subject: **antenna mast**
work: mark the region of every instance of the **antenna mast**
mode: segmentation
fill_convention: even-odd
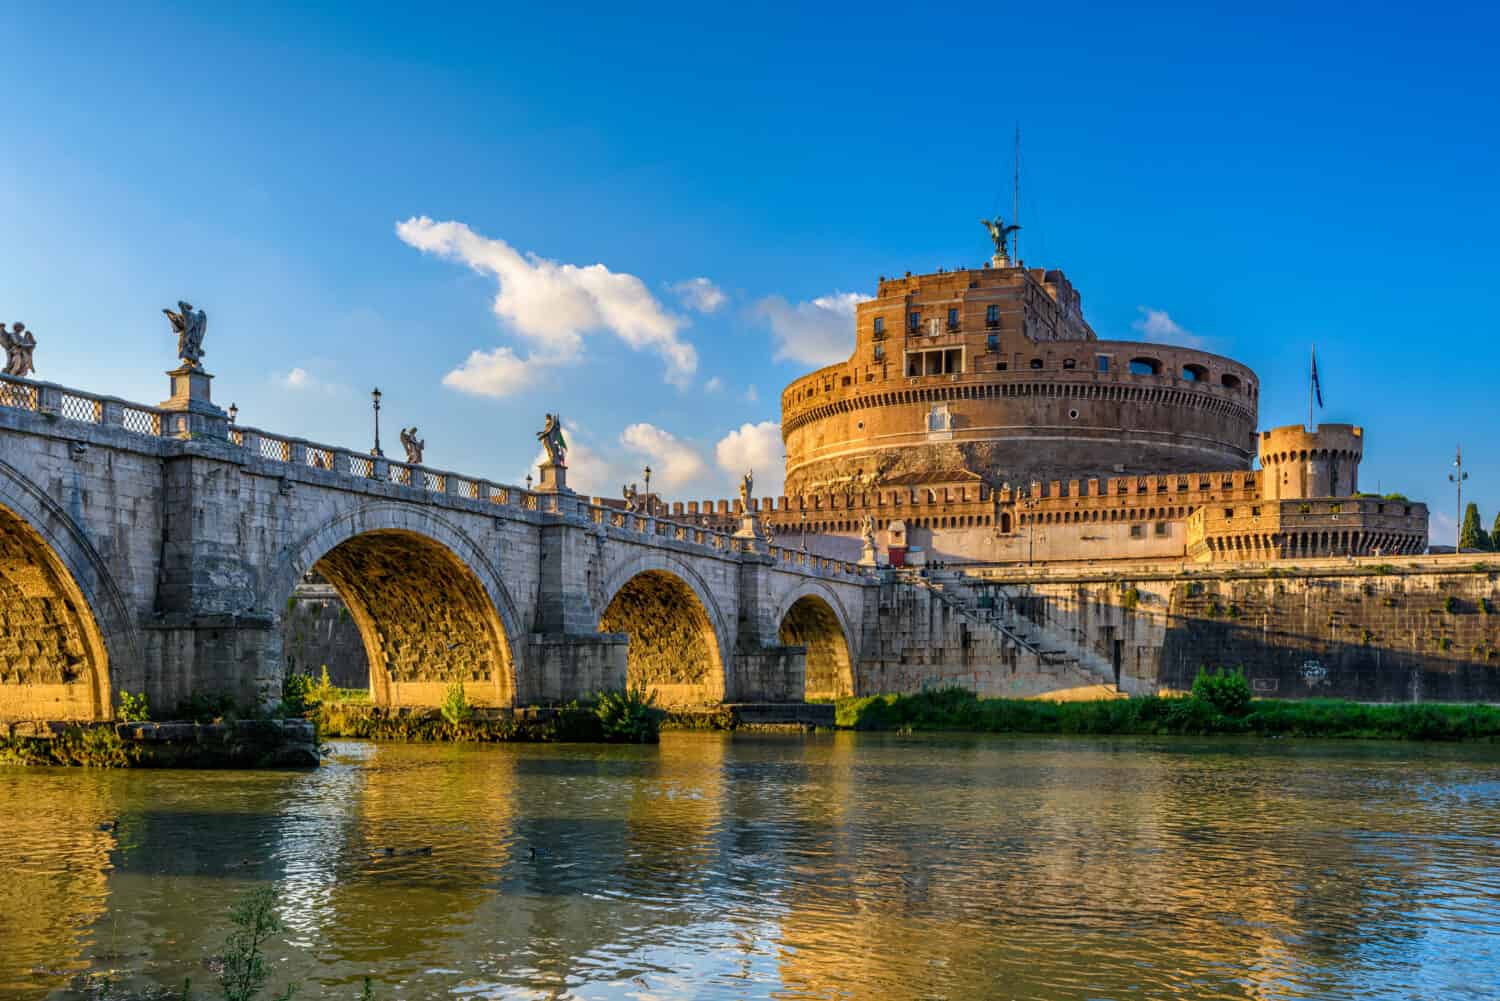
[[[1019,160],[1020,140],[1019,125],[1017,122],[1015,130],[1013,161],[1013,214],[1012,223],[1015,228],[1012,234],[1013,241],[1011,258],[1015,266],[1020,267],[1020,262],[1018,248],[1019,216]]]

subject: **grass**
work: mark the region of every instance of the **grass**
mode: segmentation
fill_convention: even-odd
[[[865,730],[954,730],[996,733],[1160,735],[1245,734],[1267,736],[1417,740],[1500,740],[1500,708],[1470,704],[1400,704],[1368,705],[1338,700],[1251,700],[1244,715],[1224,715],[1207,699],[1188,697],[1151,697],[1063,703],[1032,700],[979,698],[962,688],[908,695],[888,695],[841,699],[836,703],[837,725]]]

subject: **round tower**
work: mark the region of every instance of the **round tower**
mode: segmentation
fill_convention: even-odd
[[[1282,427],[1262,432],[1259,441],[1259,457],[1262,470],[1263,498],[1271,500],[1353,496],[1358,491],[1358,465],[1362,458],[1362,427],[1345,424],[1323,424],[1310,431],[1300,424]]]

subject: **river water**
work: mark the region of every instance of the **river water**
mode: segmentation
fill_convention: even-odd
[[[780,999],[1497,998],[1500,985],[1500,746],[867,735],[759,736],[671,733],[656,747],[334,744],[336,758],[314,773],[0,769],[0,998],[98,998],[104,973],[118,998],[190,978],[209,997],[232,903],[253,884],[275,882],[285,929],[268,945],[274,985],[300,981],[299,998],[355,998],[367,974],[378,998]]]

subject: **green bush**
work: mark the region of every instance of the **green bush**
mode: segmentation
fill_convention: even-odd
[[[442,717],[452,726],[458,727],[469,720],[473,711],[467,700],[462,680],[449,685],[446,692],[444,701],[440,709]]]
[[[278,709],[278,715],[285,717],[295,717],[304,715],[317,704],[317,699],[313,697],[314,683],[310,675],[299,673],[289,673],[284,677],[281,703]]]
[[[603,692],[598,695],[595,712],[601,723],[604,739],[611,742],[654,743],[658,741],[661,722],[665,714],[654,706],[654,693],[642,688],[632,688],[623,692]]]
[[[225,1001],[253,1001],[261,992],[269,978],[263,950],[265,942],[283,927],[276,913],[277,895],[274,886],[260,886],[252,889],[236,903],[231,912],[231,920],[237,928],[227,937],[224,947],[220,983]],[[297,986],[290,985],[278,997],[279,1001],[286,1001],[294,995]]]
[[[150,712],[147,698],[144,692],[133,695],[129,691],[121,690],[119,698],[119,718],[125,722],[146,722],[150,720]]]
[[[1443,611],[1452,615],[1458,609],[1458,604],[1456,597],[1450,594],[1445,596],[1443,602]]]
[[[1229,671],[1225,669],[1214,671],[1202,669],[1192,685],[1193,700],[1206,703],[1223,715],[1230,718],[1242,717],[1248,712],[1252,696],[1249,684],[1240,670]]]

